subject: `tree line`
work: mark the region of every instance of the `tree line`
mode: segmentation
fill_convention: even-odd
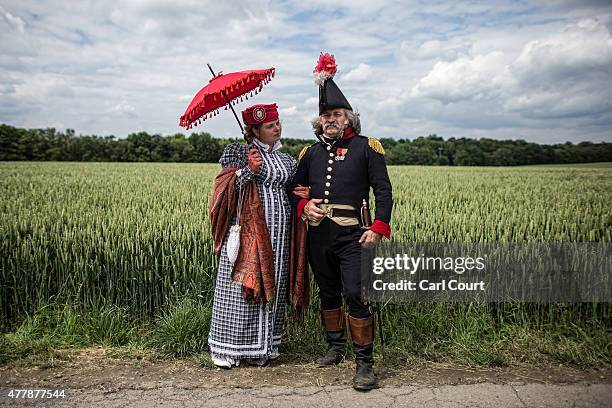
[[[239,141],[238,139],[221,139],[204,132],[195,132],[187,136],[181,133],[165,136],[143,132],[133,133],[122,139],[112,136],[78,135],[71,129],[61,132],[53,128],[39,129],[26,129],[0,124],[0,161],[79,161],[102,162],[217,162],[227,144]],[[600,143],[586,142],[545,145],[519,140],[509,140],[454,138],[444,139],[434,134],[420,137],[412,140],[384,138],[380,140],[385,149],[387,163],[401,165],[508,166],[534,164],[556,164],[602,162],[612,162],[612,143]],[[312,140],[283,138],[283,150],[297,158],[301,148],[316,141],[313,135]]]

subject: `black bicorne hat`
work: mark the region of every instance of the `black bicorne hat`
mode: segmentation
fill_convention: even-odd
[[[319,86],[319,116],[325,111],[329,109],[340,108],[344,108],[352,111],[351,105],[335,83],[332,78],[330,78],[325,80],[323,84]]]
[[[337,66],[333,55],[327,53],[321,54],[314,70],[315,83],[319,86],[319,116],[326,110],[337,108],[344,108],[352,111],[352,108],[350,104],[333,80],[333,78],[337,70]]]

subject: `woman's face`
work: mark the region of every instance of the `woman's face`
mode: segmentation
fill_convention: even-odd
[[[272,145],[281,138],[282,127],[279,119],[274,121],[266,122],[262,123],[259,129],[254,129],[254,133],[261,142],[267,144]]]

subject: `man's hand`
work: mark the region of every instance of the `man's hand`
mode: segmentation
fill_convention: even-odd
[[[310,195],[310,187],[298,185],[294,188],[293,192],[295,195],[308,200]]]
[[[249,150],[248,155],[248,165],[251,170],[255,173],[259,173],[262,163],[262,159],[257,149],[253,148]]]
[[[315,222],[319,222],[323,219],[325,215],[325,211],[316,206],[321,203],[323,199],[312,199],[303,207],[303,212],[306,217],[309,221]]]
[[[359,241],[359,242],[362,246],[367,247],[373,246],[379,243],[382,239],[383,235],[373,231],[369,230],[366,230],[362,235]]]

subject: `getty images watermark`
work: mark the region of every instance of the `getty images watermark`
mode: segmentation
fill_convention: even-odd
[[[565,301],[574,302],[612,302],[612,245],[608,243],[532,243],[528,244],[508,243],[463,244],[459,243],[433,244],[411,244],[384,243],[362,250],[362,289],[367,300],[376,302],[453,301],[510,301],[543,302]]]

